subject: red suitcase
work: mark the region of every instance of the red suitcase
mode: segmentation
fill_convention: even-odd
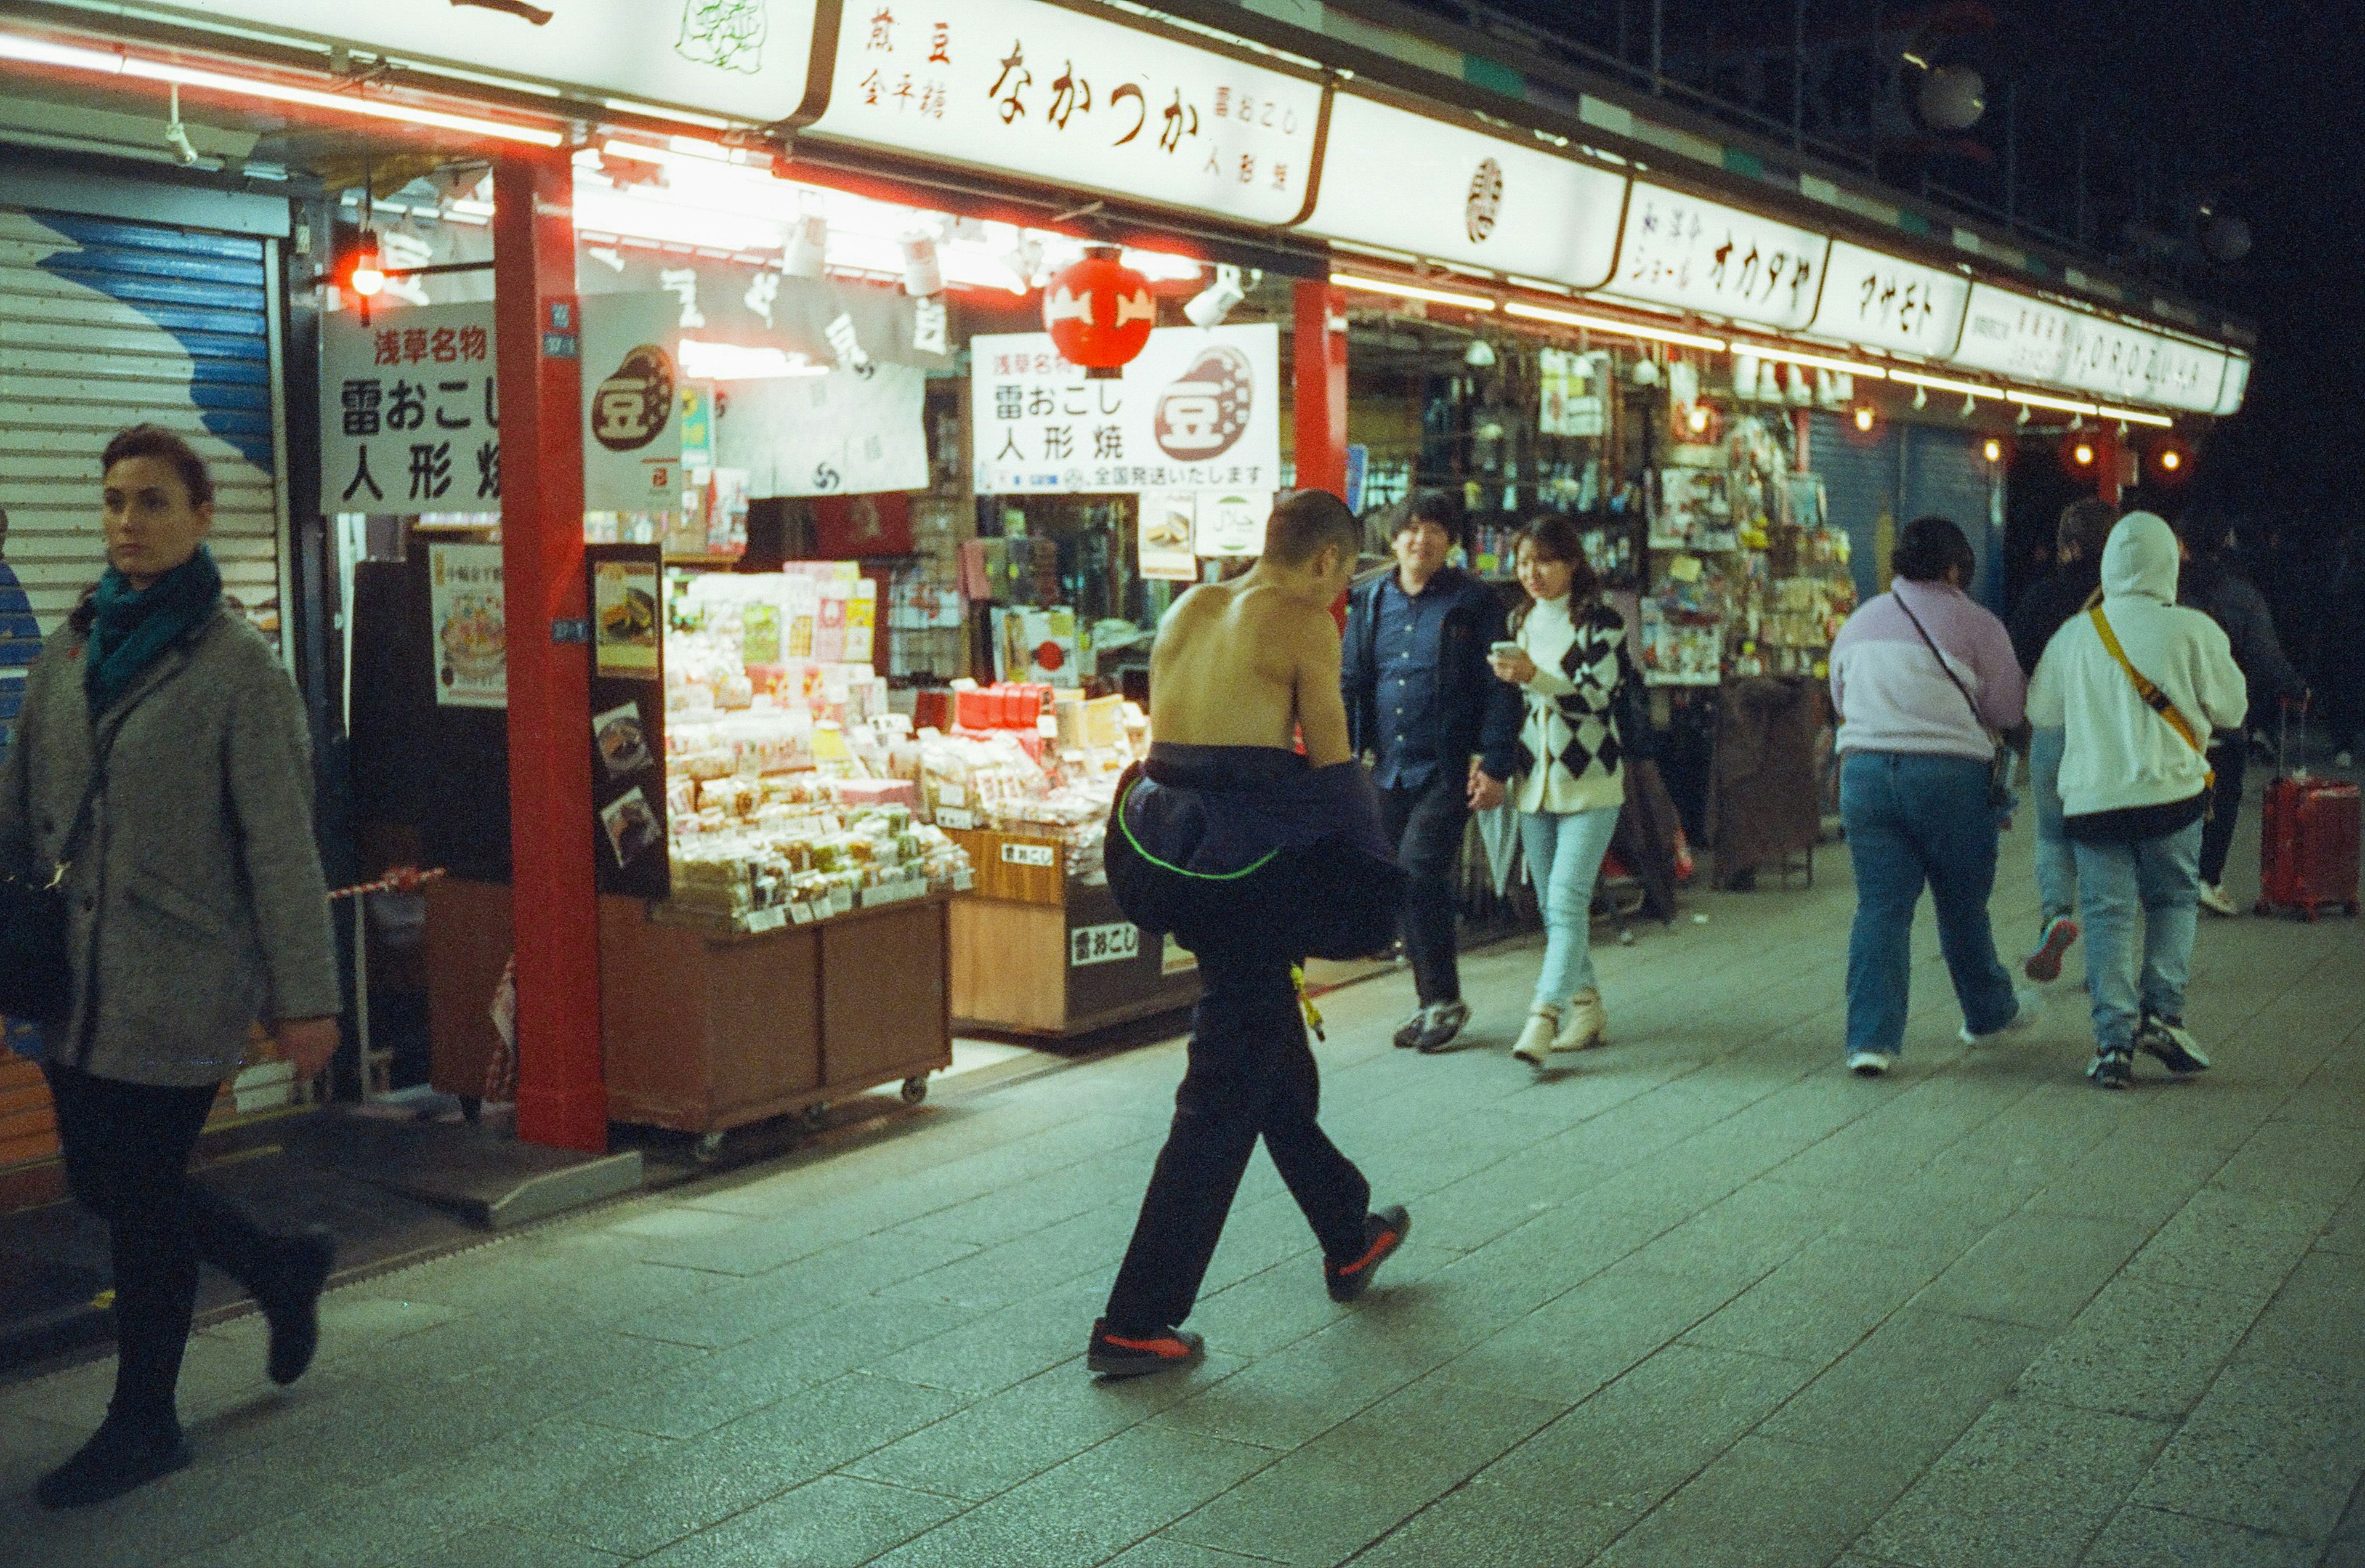
[[[2273,779],[2265,791],[2262,831],[2261,893],[2255,912],[2263,916],[2281,909],[2295,909],[2312,922],[2323,907],[2337,907],[2352,917],[2359,913],[2360,796],[2357,784],[2310,777],[2304,773]]]

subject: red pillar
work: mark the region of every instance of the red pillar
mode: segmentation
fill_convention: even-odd
[[[1346,477],[1347,413],[1347,339],[1333,291],[1326,280],[1300,280],[1295,284],[1294,374],[1295,481],[1299,488],[1319,488],[1344,497]]]
[[[554,621],[581,622],[588,613],[584,563],[582,423],[571,165],[564,150],[500,159],[495,165],[495,269],[502,448],[502,539],[507,644],[513,897],[520,1066],[518,1126],[525,1141],[591,1152],[606,1150],[606,1123],[589,753],[584,742],[588,715],[589,649],[586,644],[554,642]]]

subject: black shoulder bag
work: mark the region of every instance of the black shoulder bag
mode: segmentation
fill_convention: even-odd
[[[2013,752],[1999,740],[1990,761],[1989,804],[1999,815],[2012,812],[2018,803],[2010,785]],[[1975,722],[1985,733],[1990,733],[1972,696],[1948,665],[1942,652],[1900,595],[1890,595],[1927,645],[1941,669],[1969,707]]]
[[[105,781],[104,758],[95,758],[92,775],[61,848],[59,861],[46,881],[25,881],[0,873],[0,1015],[50,1024],[63,1021],[72,1009],[73,985],[69,935],[68,877],[88,825],[92,807]]]

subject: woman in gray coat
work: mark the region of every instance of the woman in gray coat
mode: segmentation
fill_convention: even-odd
[[[68,1186],[110,1229],[118,1354],[116,1392],[100,1431],[36,1489],[43,1506],[66,1508],[106,1500],[190,1462],[174,1401],[202,1259],[235,1277],[259,1299],[270,1327],[269,1372],[283,1383],[302,1374],[318,1342],[317,1303],[333,1258],[325,1234],[275,1236],[188,1177],[188,1163],[220,1083],[239,1070],[253,1023],[272,1028],[300,1080],[321,1071],[337,1044],[341,996],[321,871],[310,827],[311,774],[301,700],[264,640],[222,604],[220,577],[204,541],[212,522],[213,487],[203,458],[177,434],[143,426],[119,433],[104,451],[104,519],[109,569],[32,668],[17,740],[0,774],[0,871],[34,880],[65,866],[73,982],[69,1008],[42,1029]]]

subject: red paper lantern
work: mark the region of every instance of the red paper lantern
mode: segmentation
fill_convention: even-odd
[[[1057,274],[1044,292],[1045,325],[1063,357],[1084,368],[1089,378],[1117,378],[1123,365],[1140,354],[1155,324],[1156,306],[1146,277],[1121,263],[1117,246],[1087,246],[1085,258]]]

